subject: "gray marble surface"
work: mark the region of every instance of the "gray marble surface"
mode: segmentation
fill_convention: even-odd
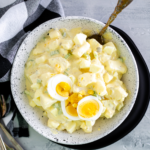
[[[150,70],[150,0],[134,0],[117,18],[112,24],[126,32],[133,40],[139,49],[145,60]],[[114,8],[117,2],[117,0],[61,0],[65,11],[66,16],[85,16],[93,18],[99,20],[103,22],[106,22]],[[144,117],[140,123],[135,129],[122,139],[115,143],[102,149],[103,150],[150,150],[150,105]],[[30,138],[21,138],[17,139],[24,149],[25,150],[69,150],[69,149],[58,145],[52,142],[51,142],[42,136],[40,135],[30,127],[29,129],[30,131]]]

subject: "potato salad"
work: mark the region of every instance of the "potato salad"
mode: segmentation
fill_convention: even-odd
[[[37,107],[43,110],[44,114],[48,119],[47,126],[60,131],[65,130],[70,133],[72,133],[80,129],[87,133],[91,133],[96,120],[101,117],[107,119],[112,118],[116,113],[120,111],[124,104],[124,100],[128,95],[126,87],[121,79],[123,74],[127,73],[127,68],[114,43],[110,41],[103,46],[94,39],[87,39],[88,33],[89,32],[81,30],[81,28],[76,28],[69,30],[64,28],[60,29],[51,29],[37,44],[33,49],[30,54],[25,66],[25,70],[26,88],[25,93],[28,98],[30,107]]]

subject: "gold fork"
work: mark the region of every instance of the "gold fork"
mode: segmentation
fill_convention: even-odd
[[[9,140],[13,145],[16,150],[23,150],[23,149],[16,141],[5,128],[0,122],[0,127],[3,131],[5,135],[6,135]],[[7,107],[6,109],[6,102],[3,95],[0,95],[0,108],[1,110],[0,115],[1,113],[0,119],[5,115]],[[12,150],[6,145],[5,149],[3,150],[6,150],[6,146],[8,150],[9,149]],[[2,143],[4,143],[1,137],[0,136],[1,140],[0,142]],[[1,144],[3,145],[5,144]]]
[[[0,134],[0,144],[1,150],[7,150],[4,143],[2,138]]]

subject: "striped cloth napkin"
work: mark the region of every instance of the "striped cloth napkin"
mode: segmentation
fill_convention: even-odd
[[[64,13],[63,8],[59,0],[0,0],[0,94],[3,94],[5,98],[7,105],[7,112],[3,119],[3,122],[7,128],[14,137],[20,137],[22,136],[27,137],[29,136],[28,125],[19,112],[16,107],[13,100],[11,93],[9,80],[10,78],[11,67],[15,56],[20,45],[27,35],[36,27],[42,23],[48,20],[58,17],[64,16]]]

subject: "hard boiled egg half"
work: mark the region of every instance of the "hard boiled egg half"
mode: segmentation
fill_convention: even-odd
[[[64,101],[64,100],[68,99],[70,91],[72,86],[72,82],[70,78],[67,76],[63,74],[59,74],[57,75],[56,75],[52,77],[48,80],[47,90],[50,96],[55,99],[60,101]]]
[[[61,105],[63,113],[65,116],[72,120],[85,120],[90,121],[97,120],[100,116],[101,115],[103,110],[103,106],[101,102],[96,98],[98,97],[92,96],[87,96],[83,98],[80,98],[76,96],[73,97],[72,95],[78,94],[76,93],[75,93],[71,95],[72,97],[71,99],[69,96],[68,100],[64,101],[61,102]],[[76,107],[75,105],[76,103]]]
[[[64,101],[61,101],[61,105],[63,113],[65,116],[72,120],[80,120],[79,115],[78,117],[77,109],[78,103],[82,98],[82,94],[81,96],[77,93],[72,93],[74,94],[70,95],[68,99]]]
[[[77,109],[77,112],[80,119],[89,121],[96,120],[99,118],[103,111],[103,106],[99,99],[98,98],[94,96],[88,96],[86,97],[85,97],[81,100],[79,101]]]

